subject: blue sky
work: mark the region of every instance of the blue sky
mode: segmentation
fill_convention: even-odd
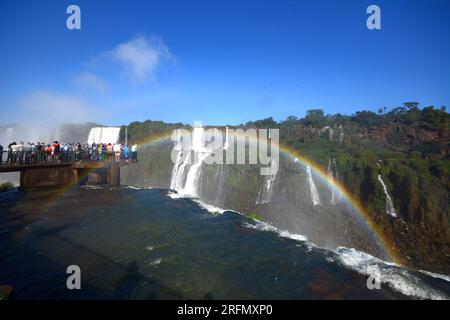
[[[15,122],[35,117],[55,123],[93,120],[104,124],[115,125],[147,119],[191,123],[198,119],[207,124],[236,124],[271,116],[280,121],[290,115],[303,116],[309,108],[322,108],[327,113],[351,113],[363,109],[376,110],[381,107],[395,107],[406,101],[419,101],[421,105],[450,106],[450,1],[391,1],[247,1],[85,1],[41,0],[37,1],[5,0],[0,2],[0,123]],[[366,9],[372,3],[381,7],[382,30],[366,29]],[[81,7],[81,30],[67,30],[66,25],[66,9],[71,3]]]

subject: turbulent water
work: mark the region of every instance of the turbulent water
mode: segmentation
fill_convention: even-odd
[[[167,195],[167,190],[126,188],[77,188],[56,194],[45,192],[22,193],[8,192],[0,195],[2,211],[0,215],[0,283],[15,285],[15,298],[108,299],[359,299],[447,298],[450,293],[449,281],[444,276],[409,270],[385,262],[359,251],[342,247],[335,250],[326,250],[315,247],[305,237],[280,230],[266,223],[254,221],[232,211],[214,211],[222,214],[212,214],[209,207],[185,198],[173,199]],[[66,267],[73,264],[80,266],[82,273],[82,290],[66,290]],[[381,289],[369,290],[366,285],[368,275],[375,271],[380,271]]]

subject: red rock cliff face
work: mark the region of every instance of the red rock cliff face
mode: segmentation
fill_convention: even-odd
[[[448,148],[450,141],[450,135],[448,126],[443,129],[416,126],[412,125],[398,124],[393,124],[382,127],[374,127],[370,128],[360,127],[355,137],[362,139],[369,139],[387,148],[398,151],[414,151],[418,146],[422,145],[435,144],[439,151],[442,157],[448,156],[449,152]]]

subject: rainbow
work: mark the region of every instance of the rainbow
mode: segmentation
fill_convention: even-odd
[[[278,145],[280,153],[281,153],[293,159],[298,159],[298,163],[310,167],[313,172],[322,180],[329,184],[341,197],[358,215],[381,246],[385,253],[391,261],[399,265],[403,265],[403,259],[401,256],[393,246],[392,242],[383,230],[376,223],[358,199],[351,194],[342,184],[335,180],[329,179],[327,172],[318,165],[303,155],[298,151],[287,145],[280,143]],[[172,132],[164,132],[153,135],[138,142],[140,148],[157,144],[166,141],[170,141]]]
[[[316,175],[322,180],[329,184],[332,188],[342,196],[341,198],[355,211],[362,220],[376,240],[381,246],[388,258],[393,262],[399,265],[403,265],[403,260],[401,257],[393,247],[390,240],[380,227],[375,222],[364,207],[359,200],[346,190],[344,186],[337,181],[329,179],[328,175],[323,168],[316,164],[296,150],[281,143],[278,145],[280,153],[281,153],[293,159],[298,159],[298,163],[309,166],[314,173]],[[171,140],[172,132],[164,132],[152,135],[138,142],[137,142],[140,148],[149,146]],[[74,184],[69,184],[61,188],[60,188],[47,199],[46,205],[42,206],[42,211],[46,210],[54,204],[57,200],[57,199],[74,186]],[[85,174],[86,176],[89,172],[88,169]]]
[[[77,183],[69,183],[63,186],[56,189],[52,189],[48,196],[43,199],[43,204],[39,207],[39,212],[43,212],[49,209],[52,205],[56,204],[57,201],[61,196],[72,188],[78,185],[78,181]],[[86,178],[90,172],[94,171],[98,168],[90,168],[85,170],[84,170],[83,174],[78,175],[78,180]],[[24,195],[26,196],[29,194],[27,193]]]

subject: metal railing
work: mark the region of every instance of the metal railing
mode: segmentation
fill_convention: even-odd
[[[0,158],[0,165],[13,165],[34,164],[57,163],[66,162],[89,161],[137,161],[137,153],[129,152],[127,158],[123,151],[118,154],[111,152],[100,152],[93,150],[89,150],[69,151],[63,150],[59,152],[50,152],[33,150],[31,151],[23,150],[25,151],[3,151]]]

